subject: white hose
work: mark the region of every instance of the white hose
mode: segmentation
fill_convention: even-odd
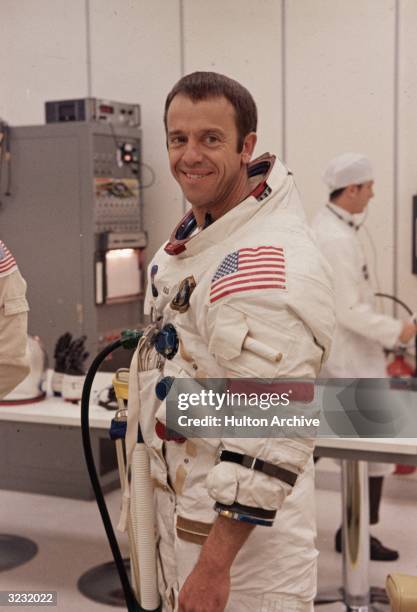
[[[136,555],[140,569],[140,605],[146,609],[156,609],[160,604],[158,591],[157,580],[156,547],[153,495],[153,487],[150,475],[149,458],[144,444],[138,443],[133,452],[131,470],[131,502],[130,515],[132,523],[135,546],[135,550],[131,551],[131,556]]]

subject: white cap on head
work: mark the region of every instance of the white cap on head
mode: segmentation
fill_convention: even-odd
[[[330,192],[352,185],[357,185],[374,180],[373,168],[368,158],[361,154],[355,153],[344,153],[331,160],[328,165],[323,176],[324,181],[328,187]]]

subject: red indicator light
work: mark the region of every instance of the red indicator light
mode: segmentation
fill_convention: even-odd
[[[99,109],[101,113],[114,114],[114,109],[112,106],[108,105],[101,105],[100,104]]]

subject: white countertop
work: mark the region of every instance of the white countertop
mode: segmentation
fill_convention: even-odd
[[[60,425],[66,425],[80,427],[81,423],[81,407],[80,403],[74,404],[64,401],[62,398],[50,396],[41,401],[23,405],[7,406],[0,406],[0,420],[8,421]],[[115,412],[97,405],[97,398],[99,393],[106,387],[111,385],[113,374],[98,372],[95,378],[91,394],[90,401],[89,419],[90,427],[108,429]]]
[[[326,438],[317,439],[316,446],[320,448],[337,449],[380,452],[385,453],[417,455],[417,438],[335,438],[330,437]]]

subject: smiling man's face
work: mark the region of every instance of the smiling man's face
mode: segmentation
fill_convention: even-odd
[[[238,135],[235,119],[235,112],[231,103],[224,97],[215,97],[195,102],[185,95],[178,94],[173,99],[168,110],[167,119],[167,142],[171,172],[179,184],[186,198],[192,205],[195,210],[214,211],[218,208],[224,209],[236,204],[241,197],[242,188],[247,182],[247,167],[256,139],[255,133],[246,136],[241,153],[237,149]]]

